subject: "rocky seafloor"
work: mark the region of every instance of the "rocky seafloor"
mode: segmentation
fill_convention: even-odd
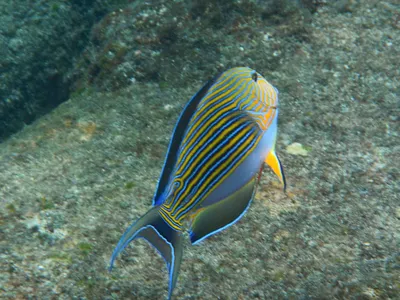
[[[288,191],[283,193],[276,178],[268,171],[264,172],[256,197],[246,215],[235,225],[195,246],[185,239],[183,263],[173,299],[400,299],[400,140],[399,136],[400,96],[400,4],[396,1],[244,1],[119,1],[119,6],[94,22],[87,41],[68,70],[71,92],[68,100],[0,144],[0,299],[162,299],[166,297],[168,281],[165,263],[147,243],[141,240],[135,241],[119,258],[112,272],[107,271],[110,255],[125,227],[149,209],[173,127],[184,104],[205,82],[219,71],[235,66],[245,65],[256,69],[280,90],[280,110],[277,149],[286,171]]]

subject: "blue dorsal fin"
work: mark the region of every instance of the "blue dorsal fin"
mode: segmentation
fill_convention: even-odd
[[[169,182],[171,173],[175,165],[177,158],[177,153],[179,149],[184,136],[184,134],[191,118],[196,110],[199,103],[203,98],[206,94],[210,88],[216,81],[219,78],[220,74],[215,77],[207,82],[191,99],[186,105],[181,114],[175,126],[171,140],[168,149],[166,159],[165,158],[163,169],[160,176],[155,194],[153,198],[153,206],[162,204],[165,201],[164,197],[161,197],[166,187]]]

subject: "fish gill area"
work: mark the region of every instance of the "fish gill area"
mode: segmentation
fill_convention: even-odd
[[[237,224],[193,247],[186,241],[180,275],[173,299],[398,299],[400,294],[400,169],[399,108],[400,6],[397,1],[252,0],[130,1],[126,0],[38,1],[4,1],[0,3],[0,235],[0,299],[163,299],[167,294],[167,274],[163,260],[143,241],[138,241],[123,253],[112,273],[106,271],[113,248],[126,226],[149,209],[174,125],[185,103],[210,78],[229,67],[248,66],[257,70],[280,91],[280,110],[277,149],[286,172],[288,190],[285,195],[271,172],[265,170],[251,208]]]

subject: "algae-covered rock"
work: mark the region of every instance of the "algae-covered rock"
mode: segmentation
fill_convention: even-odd
[[[238,65],[246,65],[270,72],[274,71],[286,55],[290,55],[295,50],[283,41],[292,39],[300,41],[307,38],[309,12],[308,8],[297,1],[255,1],[251,0],[237,1],[161,1],[137,1],[109,13],[93,26],[90,36],[90,41],[76,65],[76,73],[78,77],[77,86],[92,84],[103,90],[113,90],[127,86],[136,81],[144,82],[149,81],[156,82],[165,87],[178,87],[196,80],[205,80],[222,70]]]
[[[23,44],[33,45],[29,38],[10,41],[20,28],[12,18],[21,19],[43,9],[42,15],[29,20],[39,29],[51,9],[68,15],[74,5],[105,5],[87,36],[88,44],[82,44],[82,56],[78,52],[68,68],[59,67],[73,83],[73,92],[69,100],[0,144],[0,299],[164,299],[167,294],[168,277],[164,262],[144,240],[139,240],[122,254],[111,273],[107,270],[111,253],[124,229],[134,220],[149,209],[174,125],[184,105],[209,77],[230,66],[249,65],[265,75],[279,90],[279,117],[276,149],[285,170],[287,189],[285,193],[275,175],[265,167],[253,202],[245,216],[233,226],[195,246],[191,246],[185,233],[185,253],[173,299],[397,299],[400,291],[399,134],[398,93],[400,89],[398,60],[400,56],[399,7],[396,1],[200,1],[148,1],[108,1],[2,1],[0,7],[15,4],[14,14],[9,11],[1,16],[10,26],[0,26],[1,36],[9,48],[1,59],[1,83],[8,87],[13,80],[11,66],[2,63],[29,50]],[[63,44],[63,33],[54,41],[38,30],[32,37],[50,41],[46,53]],[[34,66],[53,66],[52,62],[40,57]],[[294,155],[288,146],[298,142],[297,150],[308,155]],[[60,59],[71,52],[66,47],[64,52],[52,54]],[[38,70],[38,82],[45,75]],[[22,2],[27,8],[19,13]]]

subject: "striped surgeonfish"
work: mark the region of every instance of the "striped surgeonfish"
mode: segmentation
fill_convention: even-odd
[[[169,300],[177,280],[182,256],[182,233],[185,224],[189,224],[190,241],[194,244],[230,226],[243,216],[254,195],[264,162],[268,164],[279,178],[285,188],[285,179],[282,167],[275,151],[275,143],[277,132],[278,100],[278,91],[258,73],[250,68],[240,67],[224,72],[212,79],[195,94],[183,110],[175,127],[163,168],[153,200],[152,207],[145,215],[131,225],[122,236],[111,257],[110,271],[118,254],[134,239],[143,238],[156,248],[166,262],[169,273]]]

